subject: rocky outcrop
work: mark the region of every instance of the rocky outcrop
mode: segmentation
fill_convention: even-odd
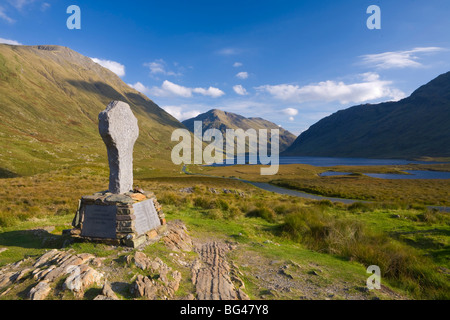
[[[248,296],[242,291],[243,287],[243,282],[239,279],[237,287],[233,282],[230,276],[231,269],[227,261],[226,255],[233,248],[229,244],[218,242],[208,242],[197,247],[196,250],[199,254],[199,259],[195,260],[191,270],[192,277],[192,281],[196,288],[197,299],[202,300],[249,300]]]
[[[105,281],[105,283],[102,289],[102,294],[97,296],[94,300],[120,300],[112,289],[110,283],[107,281]]]
[[[136,279],[130,291],[137,297],[142,297],[151,300],[161,299],[165,300],[173,297],[175,292],[178,290],[180,282],[182,278],[180,271],[174,271],[158,257],[154,258],[153,260],[149,258],[142,252],[136,252],[134,259],[134,264],[139,268],[145,271],[149,271],[149,275],[145,276],[138,274]],[[133,260],[128,258],[127,261],[131,261]]]
[[[187,252],[192,251],[192,246],[193,246],[191,237],[188,235],[186,225],[180,220],[174,220],[167,224],[167,235],[163,239],[164,243],[170,250],[178,252],[183,251]]]
[[[100,281],[103,277],[103,274],[95,270],[87,264],[95,257],[93,255],[85,253],[79,254],[75,254],[71,251],[62,251],[53,249],[38,257],[30,266],[22,268],[21,266],[24,262],[28,265],[29,259],[22,260],[14,264],[7,265],[0,270],[0,291],[12,285],[28,279],[30,279],[36,282],[28,292],[27,297],[32,300],[42,300],[46,299],[61,278],[66,277],[62,289],[72,291],[76,297],[82,297],[86,289],[94,284],[101,284]]]
[[[28,295],[31,300],[45,300],[49,294],[50,294],[51,290],[50,284],[48,280],[44,280],[40,282],[30,290],[29,295]]]
[[[227,260],[227,255],[235,246],[222,242],[194,243],[182,221],[169,221],[165,234],[158,240],[160,245],[165,245],[170,251],[165,255],[147,255],[146,252],[153,252],[150,246],[137,251],[127,248],[106,245],[100,257],[90,253],[78,253],[71,249],[56,249],[50,250],[36,257],[30,257],[0,268],[0,295],[2,299],[14,298],[35,300],[56,299],[85,299],[87,291],[89,298],[97,300],[115,300],[131,298],[150,300],[189,299],[211,300],[216,299],[249,299],[243,291],[245,288],[238,267]],[[178,289],[183,282],[186,286],[183,291]],[[101,292],[91,295],[102,287]],[[154,252],[161,252],[159,247]],[[179,291],[184,292],[181,297]],[[182,278],[187,278],[184,283]],[[192,281],[193,287],[188,281]]]
[[[62,288],[71,290],[77,297],[83,297],[85,289],[95,284],[100,285],[103,277],[102,273],[98,272],[89,266],[85,264],[79,266],[71,265],[65,270],[69,275],[66,279]]]

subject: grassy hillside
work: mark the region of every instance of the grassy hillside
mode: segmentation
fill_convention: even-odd
[[[283,151],[293,143],[296,137],[288,131],[269,121],[257,117],[246,118],[240,115],[229,112],[225,112],[217,109],[214,109],[182,122],[192,133],[194,130],[194,121],[202,121],[203,127],[203,132],[209,129],[218,129],[225,135],[227,129],[236,129],[240,128],[244,130],[253,129],[257,130],[260,129],[279,129],[280,138],[279,143],[280,152]],[[246,146],[248,147],[248,142],[246,142]]]
[[[321,120],[300,135],[284,155],[346,157],[399,158],[434,157],[448,157],[450,153],[450,84],[450,72],[440,76],[418,89],[409,97],[397,102],[390,102],[373,105],[362,105],[339,111]]]
[[[106,149],[98,131],[98,115],[111,100],[120,100],[129,103],[139,122],[140,134],[134,149],[135,169],[138,172],[160,168],[175,170],[170,161],[170,152],[171,148],[170,135],[175,128],[184,126],[146,97],[128,86],[115,74],[95,63],[90,59],[68,48],[56,46],[11,46],[1,44],[0,52],[0,177],[7,177],[33,174],[80,164],[98,165],[107,171]]]

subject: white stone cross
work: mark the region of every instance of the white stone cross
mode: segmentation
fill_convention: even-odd
[[[135,117],[128,104],[120,101],[112,101],[99,115],[99,131],[102,138],[106,145],[107,149],[110,172],[109,181],[109,192],[116,194],[120,194],[128,192],[133,189],[133,150],[135,142],[139,135],[139,129],[136,117]]]

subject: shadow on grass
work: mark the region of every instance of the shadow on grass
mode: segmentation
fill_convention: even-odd
[[[407,232],[401,232],[391,233],[392,237],[407,244],[408,245],[417,249],[425,250],[430,257],[436,262],[441,263],[448,263],[448,258],[450,255],[450,248],[444,243],[438,239],[432,237],[439,236],[450,237],[450,230],[442,229],[435,228],[435,229],[413,231]]]
[[[21,176],[13,172],[3,168],[0,168],[0,179],[9,178],[13,178]]]
[[[56,249],[61,248],[64,243],[68,238],[67,236],[59,235],[52,234],[45,230],[41,229],[37,229],[35,230],[26,230],[12,231],[0,233],[0,246],[12,246],[25,248],[38,249]]]
[[[140,110],[148,117],[153,119],[161,124],[178,128],[183,128],[183,125],[165,111],[157,106],[153,101],[144,98],[143,96],[130,91],[125,93],[124,95],[107,83],[99,81],[95,82],[90,82],[70,79],[66,81],[76,88],[102,96],[110,101],[117,100],[125,102],[130,104],[132,108],[136,108],[135,111]]]
[[[422,249],[434,248],[438,248],[442,246],[441,244],[433,239],[426,237],[429,236],[441,236],[450,237],[450,230],[445,229],[433,228],[435,229],[421,230],[410,231],[402,232],[391,232],[390,235],[395,238],[399,240],[409,241],[408,244],[416,247]],[[415,240],[405,238],[403,237],[408,235],[416,236]]]

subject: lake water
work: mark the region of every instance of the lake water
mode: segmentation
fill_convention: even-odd
[[[322,157],[279,157],[279,164],[283,165],[286,164],[304,164],[322,167],[345,166],[371,166],[394,165],[423,164],[429,164],[442,163],[440,162],[434,162],[418,161],[399,159],[379,159],[357,158],[344,158]],[[412,174],[408,175],[396,174],[384,174],[368,173],[365,175],[372,177],[386,179],[450,179],[450,172],[430,171],[424,171],[417,170],[413,171],[404,171]],[[349,172],[333,172],[329,171],[321,174],[323,176],[343,175],[350,174]],[[211,166],[229,166],[225,164],[214,164]],[[237,162],[235,158],[235,163]]]
[[[322,157],[279,157],[279,164],[305,164],[322,167],[341,166],[363,166],[386,165],[396,165],[419,164],[425,164],[440,163],[438,162],[432,162],[418,161],[399,159],[379,159],[357,158],[344,158]],[[215,164],[212,166],[229,166],[225,164]],[[234,163],[237,163],[236,158]],[[248,164],[248,157],[247,159],[246,159]]]
[[[430,171],[410,170],[403,171],[411,174],[391,174],[369,173],[365,173],[363,174],[375,178],[388,179],[450,179],[450,172]],[[345,175],[349,175],[349,172],[342,172],[328,171],[320,174],[321,177],[330,176]]]

